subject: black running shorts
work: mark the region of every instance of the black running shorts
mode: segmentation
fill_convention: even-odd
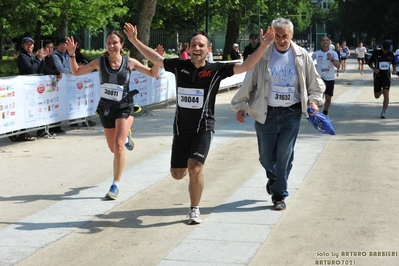
[[[204,132],[197,132],[186,134],[174,135],[173,139],[171,161],[171,168],[187,168],[188,164],[188,159],[193,158],[204,164],[209,151],[213,133],[208,131]]]

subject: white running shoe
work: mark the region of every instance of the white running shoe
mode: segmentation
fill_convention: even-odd
[[[105,198],[115,200],[117,199],[119,194],[119,190],[117,186],[114,184],[112,185],[111,186],[109,191],[105,196]]]
[[[200,212],[198,208],[191,208],[191,206],[189,212],[187,216],[189,218],[188,223],[189,224],[198,224],[202,222],[202,220]]]

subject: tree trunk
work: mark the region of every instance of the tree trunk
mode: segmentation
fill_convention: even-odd
[[[40,48],[41,41],[40,43],[41,36],[41,32],[42,22],[39,20],[37,20],[36,23],[35,41],[35,51],[39,50],[41,47]]]
[[[240,20],[236,15],[240,13],[235,10],[230,10],[229,13],[226,32],[225,43],[222,60],[227,60],[227,56],[229,55],[233,48],[233,43],[238,43],[239,45]],[[240,51],[243,47],[240,46]]]
[[[156,8],[157,0],[144,0],[140,1],[138,11],[136,18],[136,24],[138,31],[138,39],[146,45],[148,45],[150,36],[150,32],[152,20],[155,14]],[[144,57],[134,46],[131,50],[130,55],[131,57],[135,58],[141,62],[143,62]]]
[[[4,60],[3,59],[3,48],[2,50],[3,44],[3,38],[4,40],[3,35],[0,35],[0,61]]]

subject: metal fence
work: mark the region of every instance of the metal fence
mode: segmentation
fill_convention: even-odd
[[[179,43],[187,43],[194,32],[190,29],[181,29],[177,32],[173,34],[167,33],[167,31],[163,29],[158,29],[156,30],[151,30],[150,33],[149,46],[154,48],[159,44],[163,45],[163,46],[168,53],[174,53],[179,54]],[[89,30],[84,29],[78,31],[76,35],[80,37],[83,43],[82,48],[90,50],[105,49],[105,37],[109,31],[109,29],[105,29],[101,32],[95,35],[91,34]],[[226,32],[214,32],[209,35],[212,43],[213,51],[214,56],[222,55],[225,43]],[[308,39],[311,39],[311,35],[310,30],[304,30],[306,31],[296,32],[294,38],[301,45],[306,46],[310,44]],[[244,48],[249,42],[249,33],[242,33],[239,38],[238,42],[241,52],[242,52]],[[127,41],[124,46],[129,49],[133,46]]]

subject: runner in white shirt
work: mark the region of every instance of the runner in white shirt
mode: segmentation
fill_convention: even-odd
[[[334,90],[335,78],[335,68],[339,69],[340,65],[338,55],[335,51],[331,50],[330,45],[330,39],[326,36],[324,36],[321,41],[321,50],[315,51],[312,55],[312,60],[317,60],[316,65],[316,70],[320,75],[326,86],[325,94],[325,103],[323,112],[328,118],[328,113],[332,98]]]
[[[363,66],[365,63],[365,56],[367,52],[367,49],[364,47],[362,42],[360,42],[358,47],[355,49],[355,53],[357,58],[358,64],[358,71],[359,69],[362,76],[363,74]]]

